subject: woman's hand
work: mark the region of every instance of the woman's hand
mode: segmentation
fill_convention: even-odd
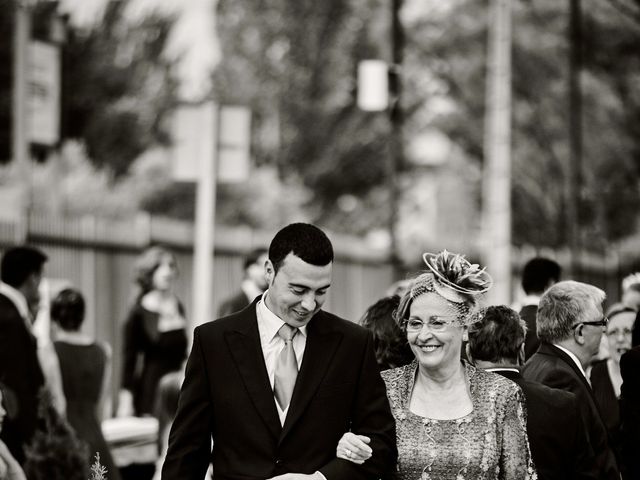
[[[370,438],[363,435],[357,435],[351,432],[347,432],[342,437],[338,443],[336,453],[338,458],[344,459],[360,465],[370,458],[372,454],[372,450],[368,445],[370,442]]]

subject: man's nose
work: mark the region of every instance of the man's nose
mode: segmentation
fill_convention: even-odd
[[[301,304],[304,309],[308,311],[312,311],[316,308],[316,303],[315,294],[310,292],[304,295]]]

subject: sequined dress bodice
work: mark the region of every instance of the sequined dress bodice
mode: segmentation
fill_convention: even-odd
[[[461,418],[453,420],[433,420],[414,414],[408,409],[417,367],[415,362],[407,366],[383,372],[392,411],[396,420],[398,453],[398,480],[494,480],[498,479],[519,480],[533,480],[537,478],[531,459],[526,430],[526,420],[522,393],[516,384],[498,375],[479,370],[469,364],[464,364],[469,383],[473,407],[472,412]]]

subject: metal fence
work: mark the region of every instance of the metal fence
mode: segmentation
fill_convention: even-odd
[[[102,341],[106,341],[113,347],[113,385],[115,394],[120,378],[123,322],[137,293],[133,268],[137,255],[150,244],[163,244],[173,250],[177,257],[179,273],[176,289],[188,313],[191,309],[193,271],[192,267],[193,223],[141,214],[134,218],[123,220],[115,220],[90,216],[70,218],[36,215],[0,220],[0,249],[21,244],[28,244],[42,249],[49,257],[44,273],[54,287],[66,284],[79,288],[86,298],[87,310],[83,331]],[[350,320],[357,321],[367,307],[383,294],[393,280],[393,270],[383,252],[373,252],[357,239],[330,235],[336,251],[333,273],[332,287],[325,305],[327,310]],[[213,312],[217,312],[220,302],[237,291],[242,280],[244,255],[254,247],[267,247],[274,232],[261,232],[243,228],[217,228],[215,234],[213,286],[211,293]]]

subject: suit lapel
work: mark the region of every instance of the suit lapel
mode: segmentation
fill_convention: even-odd
[[[243,311],[243,315],[238,321],[237,328],[225,333],[225,339],[229,347],[233,359],[238,368],[244,385],[255,407],[261,416],[270,432],[277,438],[282,428],[280,422],[276,408],[273,394],[268,377],[260,342],[256,316],[255,300],[252,305]]]
[[[543,349],[541,348],[544,353],[547,353],[557,357],[567,364],[571,368],[575,374],[581,381],[587,389],[593,400],[593,392],[591,387],[585,376],[570,356],[560,349],[554,345],[549,344],[545,344]]]
[[[303,360],[295,385],[289,409],[280,437],[280,442],[284,438],[303,413],[311,400],[324,377],[333,356],[342,339],[342,333],[327,329],[322,317],[324,312],[320,311],[309,323],[307,329],[307,338]]]

